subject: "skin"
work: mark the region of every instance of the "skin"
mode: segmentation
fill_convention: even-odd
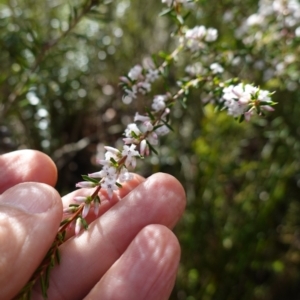
[[[73,230],[68,231],[68,239],[60,248],[62,263],[51,271],[50,286],[47,299],[104,299],[117,300],[138,299],[153,300],[168,299],[174,285],[180,256],[180,245],[171,230],[180,218],[185,208],[185,193],[179,182],[172,176],[159,173],[145,179],[137,175],[113,196],[109,201],[104,193],[99,196],[102,200],[99,214],[96,218],[91,211],[88,217],[89,229],[75,236]],[[90,191],[82,189],[67,195],[62,199],[53,187],[57,178],[57,172],[54,163],[43,153],[30,150],[22,150],[0,156],[0,171],[1,175],[0,192],[0,299],[11,299],[27,282],[49,248],[55,236],[62,217],[62,209],[72,202],[75,195],[81,195]],[[42,299],[38,284],[34,289],[32,299]]]

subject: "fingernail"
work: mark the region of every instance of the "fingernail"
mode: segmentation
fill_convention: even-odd
[[[53,205],[54,201],[54,195],[53,191],[51,187],[45,184],[37,183],[23,183],[15,186],[11,188],[1,195],[0,200],[0,204],[4,204],[8,206],[23,210],[24,211],[31,214],[37,214],[45,212],[50,209]]]

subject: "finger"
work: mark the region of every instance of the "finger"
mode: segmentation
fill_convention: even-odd
[[[57,178],[57,172],[56,167],[52,160],[46,155],[38,151],[30,150],[18,150],[20,151],[11,152],[0,156],[0,174],[1,178],[0,187],[0,194],[4,192],[7,189],[17,184],[22,182],[29,181],[45,183],[49,185],[54,186],[56,182]]]
[[[180,247],[177,239],[169,229],[160,225],[149,225],[140,231],[126,250],[122,256],[118,259],[87,296],[85,300],[107,299],[114,300],[140,299],[147,300],[158,300],[169,299],[170,294],[174,285],[180,257]]]
[[[61,247],[62,261],[60,266],[52,271],[49,294],[50,299],[81,299],[84,297],[125,250],[140,230],[146,226],[152,224],[161,224],[171,228],[174,226],[182,214],[185,206],[185,194],[183,189],[179,182],[172,176],[165,174],[155,174],[142,183],[135,189],[98,219],[91,224],[88,230],[77,237],[73,238],[68,241]]]
[[[36,268],[37,268],[53,241],[61,220],[62,210],[62,206],[60,197],[54,189],[47,185],[39,183],[24,183],[15,186],[3,193],[0,197],[0,251],[1,255],[0,262],[0,299],[11,299],[27,282]]]
[[[115,193],[113,193],[113,198],[109,199],[106,192],[102,190],[100,190],[99,196],[101,200],[100,208],[99,209],[99,214],[95,215],[92,208],[86,219],[89,225],[93,221],[98,217],[102,215],[123,198],[134,189],[141,183],[145,181],[143,177],[137,174],[133,174],[133,179],[124,183],[120,189]],[[70,204],[75,203],[74,198],[77,196],[88,196],[92,194],[93,190],[91,189],[81,189],[73,192],[67,195],[62,198],[64,207],[68,207]],[[74,235],[74,228],[70,227],[67,233],[66,238],[67,239]]]

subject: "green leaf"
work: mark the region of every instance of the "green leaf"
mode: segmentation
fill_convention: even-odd
[[[157,156],[158,154],[158,153],[152,145],[146,140],[146,141],[148,145],[150,150],[153,151]]]
[[[120,188],[122,188],[122,184],[121,184],[117,182],[115,184]]]
[[[181,15],[177,15],[176,18],[179,24],[182,25],[184,24],[184,20],[182,16]]]
[[[174,130],[165,120],[161,119],[161,120],[164,124],[166,126],[172,131],[174,132]]]
[[[84,228],[86,231],[88,228],[88,224],[84,218],[81,218],[81,221]]]
[[[69,218],[66,219],[62,221],[61,220],[60,226],[62,226],[68,223],[68,221],[69,223],[71,219]]]
[[[180,97],[179,101],[183,108],[186,109],[187,109],[186,101],[187,99],[188,98],[184,97],[181,99]]]
[[[94,201],[100,203],[101,203],[101,200],[99,196],[98,195],[96,196]]]
[[[49,284],[50,272],[51,268],[49,267],[47,267],[45,274],[45,280],[46,288],[48,289],[49,288]]]
[[[156,120],[155,119],[154,115],[153,115],[148,107],[145,107],[145,110],[152,121]]]
[[[43,298],[46,299],[48,298],[47,293],[47,289],[45,280],[44,276],[41,276],[40,279],[40,281],[42,293]]]
[[[174,8],[172,7],[173,8],[169,8],[162,11],[159,15],[160,17],[163,16],[170,14],[173,12]]]
[[[101,179],[91,178],[87,175],[81,175],[84,180],[87,181],[98,184],[100,180]]]
[[[117,161],[115,159],[111,157],[110,160],[115,167],[117,168],[119,165]]]
[[[55,253],[55,257],[57,264],[60,264],[61,259],[59,249],[56,249]]]

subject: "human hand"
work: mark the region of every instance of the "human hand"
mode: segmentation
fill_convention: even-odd
[[[69,238],[60,248],[61,264],[51,271],[50,286],[48,292],[48,299],[119,299],[151,299],[155,300],[168,299],[174,284],[180,255],[180,249],[177,239],[170,230],[180,218],[185,206],[185,195],[183,189],[177,180],[167,174],[156,174],[145,180],[137,174],[132,181],[126,183],[110,201],[102,201],[98,218],[92,217],[92,213],[87,218],[90,224],[87,231],[82,231],[78,236]],[[12,299],[26,283],[43,258],[53,241],[62,218],[62,206],[67,207],[75,195],[81,194],[84,190],[78,190],[61,199],[53,187],[57,179],[55,164],[45,155],[37,151],[26,150],[15,152],[0,156],[0,170],[1,174],[0,191],[0,251],[0,299]],[[42,299],[38,284],[32,293],[32,299]]]

